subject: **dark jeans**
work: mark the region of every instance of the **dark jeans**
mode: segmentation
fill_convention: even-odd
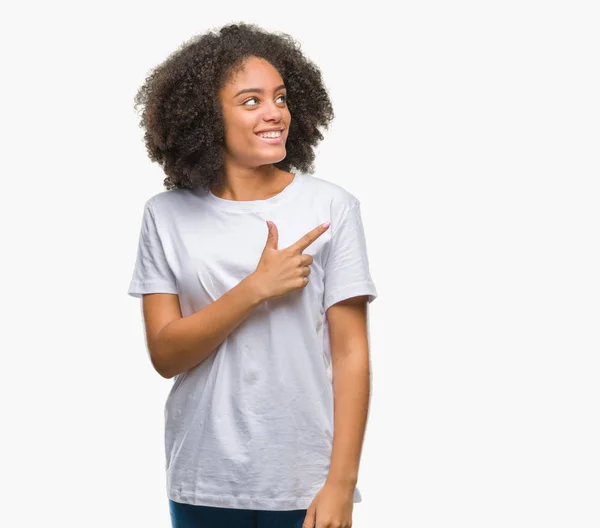
[[[170,514],[173,528],[301,528],[308,510],[271,511],[259,510],[236,509],[216,507],[201,506],[179,503],[169,499]]]

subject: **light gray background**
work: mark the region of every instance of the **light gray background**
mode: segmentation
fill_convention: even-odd
[[[0,206],[3,250],[2,502],[0,526],[168,527],[169,522],[164,473],[163,405],[173,380],[162,379],[152,368],[145,348],[140,303],[126,294],[134,263],[144,201],[162,189],[162,170],[147,159],[132,98],[148,71],[191,36],[236,20],[292,34],[321,69],[338,117],[318,152],[317,175],[344,186],[361,200],[372,273],[380,295],[369,311],[374,390],[358,482],[365,500],[354,507],[354,527],[458,528],[598,527],[600,522],[599,333],[599,32],[595,2],[474,1],[390,3],[378,0],[359,4],[330,2],[33,2],[5,8],[2,18],[2,190]]]

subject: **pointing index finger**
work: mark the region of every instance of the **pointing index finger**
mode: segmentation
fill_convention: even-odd
[[[326,223],[316,227],[303,236],[296,242],[287,248],[295,252],[301,253],[330,227],[330,222],[326,222]]]

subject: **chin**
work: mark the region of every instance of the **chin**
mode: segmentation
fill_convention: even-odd
[[[283,160],[284,160],[287,155],[287,153],[285,149],[283,149],[281,153],[277,154],[273,153],[272,152],[270,156],[266,156],[262,157],[262,163],[260,164],[272,164],[277,163]]]

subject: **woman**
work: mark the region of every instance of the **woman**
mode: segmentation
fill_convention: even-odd
[[[362,500],[356,484],[368,405],[369,371],[366,304],[378,296],[370,275],[359,200],[340,186],[313,175],[314,147],[323,137],[317,127],[326,127],[333,118],[332,106],[318,71],[289,36],[264,32],[254,25],[233,24],[190,40],[151,73],[135,98],[144,108],[142,118],[148,155],[164,167],[166,189],[145,203],[136,264],[128,293],[142,300],[148,350],[154,367],[164,378],[175,378],[165,406],[165,434],[167,489],[173,527],[213,526],[239,528],[351,526],[353,503]]]

